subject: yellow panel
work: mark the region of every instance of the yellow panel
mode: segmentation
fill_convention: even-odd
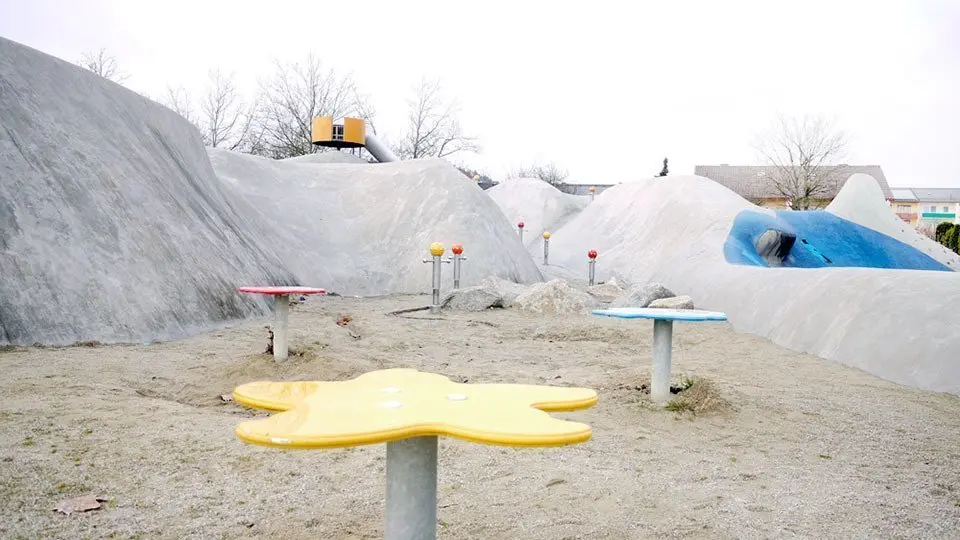
[[[333,121],[332,117],[318,117],[313,119],[312,126],[312,140],[314,143],[319,142],[327,142],[332,140],[333,134]]]
[[[361,145],[365,144],[365,121],[362,119],[346,117],[348,118],[344,118],[344,141],[355,143]]]
[[[556,446],[586,442],[592,435],[588,425],[553,418],[547,412],[571,411],[591,407],[599,399],[592,389],[511,384],[456,384],[444,376],[410,369],[390,369],[367,373],[349,381],[255,382],[238,386],[233,393],[236,403],[281,412],[267,418],[243,422],[234,430],[240,439],[254,444],[285,448],[331,448],[388,442],[416,436],[450,436],[481,443],[512,446]]]

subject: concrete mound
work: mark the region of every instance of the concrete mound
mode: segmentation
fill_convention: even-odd
[[[208,150],[213,167],[222,182],[258,208],[264,218],[271,220],[273,232],[282,237],[281,251],[288,267],[302,283],[352,295],[371,295],[395,293],[425,293],[431,290],[431,265],[422,263],[431,242],[441,242],[449,249],[453,243],[463,243],[467,260],[462,265],[461,286],[472,286],[491,275],[519,283],[539,282],[542,276],[498,208],[478,186],[446,161],[435,159],[375,164],[308,164],[273,160],[212,148]],[[442,277],[445,289],[452,280],[450,264],[442,267]]]
[[[296,163],[333,164],[331,163],[348,164],[369,164],[366,160],[356,155],[341,151],[326,151],[328,152],[315,153],[283,159],[282,162]]]
[[[245,284],[296,284],[297,278],[285,268],[269,226],[247,202],[222,186],[211,168],[198,131],[175,113],[91,72],[0,37],[0,277],[0,344],[68,344],[78,341],[131,342],[182,337],[214,326],[222,321],[267,312],[267,302],[236,293],[235,287]]]
[[[589,204],[589,198],[563,193],[548,183],[538,179],[520,178],[505,181],[489,189],[487,193],[500,208],[516,231],[515,225],[519,220],[525,223],[524,244],[529,248],[539,248],[542,244],[542,232],[547,231],[554,232]]]
[[[754,206],[723,186],[702,177],[678,176],[665,179],[642,180],[612,187],[558,231],[551,241],[551,265],[579,269],[587,249],[597,249],[603,256],[603,266],[635,283],[657,282],[695,298],[698,308],[726,311],[736,329],[767,337],[778,344],[862,369],[888,380],[924,389],[960,394],[960,363],[953,360],[960,347],[960,335],[954,329],[960,327],[960,276],[956,272],[865,268],[776,268],[734,265],[724,259],[723,245],[739,212],[774,213]]]
[[[833,201],[827,206],[826,211],[845,219],[881,233],[913,247],[941,263],[955,270],[960,269],[960,256],[933,240],[918,232],[911,226],[896,216],[885,200],[884,194],[875,178],[866,174],[858,173],[850,176]]]

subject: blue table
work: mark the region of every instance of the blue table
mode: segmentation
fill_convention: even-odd
[[[672,348],[672,329],[674,321],[700,322],[705,321],[727,321],[726,313],[712,311],[648,308],[609,308],[611,309],[593,310],[591,314],[628,319],[654,319],[653,352],[653,364],[651,382],[651,400],[657,404],[664,404],[670,399],[670,379]]]

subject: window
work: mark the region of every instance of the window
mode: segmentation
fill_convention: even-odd
[[[936,213],[937,211],[937,209],[935,205],[932,205],[928,207],[928,212],[932,213]]]
[[[333,129],[332,140],[338,140],[342,141],[344,137],[344,127],[341,123],[341,125],[334,125]]]
[[[909,213],[910,211],[910,206],[905,204],[899,204],[897,207],[897,212],[900,213]]]
[[[943,206],[943,213],[949,213],[949,207],[947,206]]]

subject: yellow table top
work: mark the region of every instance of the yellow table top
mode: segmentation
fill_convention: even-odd
[[[548,413],[588,408],[597,402],[597,393],[592,389],[512,384],[462,384],[451,381],[445,376],[408,369],[387,369],[368,373],[347,381],[252,382],[235,388],[233,396],[236,402],[247,406],[281,412],[266,418],[243,422],[234,430],[240,439],[255,444],[286,448],[333,448],[387,442],[418,436],[450,436],[481,443],[512,446],[556,446],[586,442],[592,435],[588,425],[553,418]]]

